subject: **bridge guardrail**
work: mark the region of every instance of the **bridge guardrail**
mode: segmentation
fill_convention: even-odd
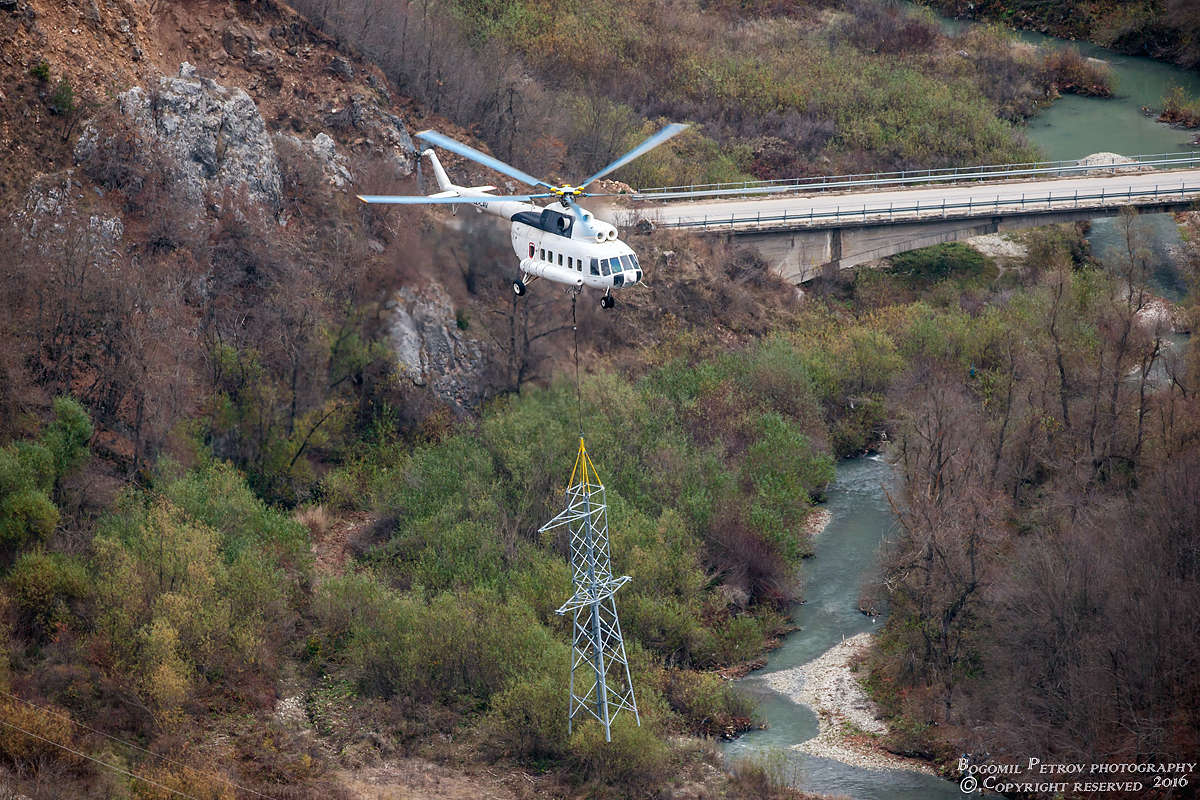
[[[1081,194],[1077,191],[1055,198],[1051,190],[1044,196],[998,197],[993,201],[977,201],[972,198],[965,202],[918,203],[908,206],[862,204],[862,209],[844,209],[840,205],[835,211],[818,211],[810,208],[807,214],[789,214],[786,210],[781,214],[744,213],[712,218],[706,215],[699,219],[687,219],[658,223],[661,227],[682,228],[701,228],[706,231],[727,229],[732,232],[738,226],[751,230],[792,225],[801,226],[806,223],[815,226],[817,222],[869,221],[874,218],[885,218],[892,222],[898,215],[914,215],[908,219],[924,219],[922,212],[937,218],[966,217],[989,212],[997,214],[1003,211],[1033,211],[1043,204],[1050,210],[1063,207],[1078,208],[1092,201],[1100,202],[1087,207],[1102,207],[1115,204],[1131,204],[1136,199],[1154,200],[1177,197],[1184,201],[1191,194],[1200,194],[1200,184],[1189,185],[1185,183],[1178,188],[1162,189],[1155,185],[1154,189],[1129,187],[1125,192],[1103,190],[1099,193]]]
[[[1200,149],[1187,152],[1132,156],[1133,162],[1118,164],[1083,164],[1080,159],[975,167],[901,171],[840,176],[827,176],[754,182],[703,184],[642,190],[629,196],[636,200],[666,200],[683,198],[782,193],[808,190],[823,191],[834,189],[863,188],[929,183],[993,180],[1004,180],[1021,177],[1058,176],[1135,167],[1162,168],[1176,168],[1200,165]]]

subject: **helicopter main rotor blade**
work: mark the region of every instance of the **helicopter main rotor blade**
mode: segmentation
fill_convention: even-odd
[[[562,201],[576,220],[583,222],[585,219],[582,207],[578,205],[574,198],[568,195],[562,198]]]
[[[409,205],[432,204],[468,204],[483,200],[523,202],[531,202],[536,199],[541,199],[554,196],[549,194],[506,196],[480,195],[450,197],[357,195],[361,201],[371,204],[396,204]]]
[[[676,135],[688,127],[686,124],[675,123],[668,125],[633,149],[610,164],[579,185],[583,188],[663,143]]]
[[[530,175],[495,158],[432,130],[428,130],[415,134],[416,137],[428,142],[475,161],[494,170],[534,187],[554,188],[551,184]]]

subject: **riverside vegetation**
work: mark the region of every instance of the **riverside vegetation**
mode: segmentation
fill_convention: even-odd
[[[895,746],[936,753],[969,712],[988,715],[986,676],[1011,675],[989,656],[1013,650],[991,634],[1009,587],[1072,586],[1070,574],[1024,584],[997,580],[1017,547],[1071,543],[1056,492],[1086,497],[1107,576],[1124,565],[1110,557],[1126,495],[1191,462],[1195,370],[1156,351],[1108,274],[1069,254],[1077,237],[1056,231],[1037,240],[1023,278],[957,246],[897,259],[891,271],[821,285],[801,304],[754,253],[660,231],[637,240],[651,281],[608,317],[580,306],[581,400],[590,448],[609,490],[614,565],[634,578],[619,599],[644,726],[621,721],[609,746],[589,727],[564,735],[567,629],[552,611],[570,593],[563,541],[534,533],[557,509],[578,432],[575,387],[564,375],[571,307],[549,292],[515,305],[499,269],[506,240],[467,224],[451,238],[419,212],[365,210],[331,185],[313,158],[281,142],[281,208],[264,209],[237,192],[191,217],[170,200],[180,178],[164,155],[108,109],[88,108],[105,134],[96,156],[65,177],[63,131],[37,129],[36,114],[9,114],[46,186],[67,186],[51,221],[10,201],[0,246],[0,689],[51,709],[43,712],[4,696],[5,722],[202,800],[238,796],[221,778],[279,798],[352,797],[340,770],[412,755],[538,773],[557,795],[646,796],[696,773],[699,756],[673,740],[681,733],[724,735],[753,723],[753,710],[713,669],[751,664],[786,627],[805,516],[832,474],[832,458],[874,447],[883,432],[905,444],[907,493],[896,499],[910,530],[887,569],[894,624],[875,672],[878,692],[913,735]],[[1018,118],[1044,88],[1007,95],[980,53],[1034,81],[1040,55],[1022,65],[999,35],[982,31],[972,58],[955,57],[927,22],[888,8],[852,14],[807,7],[718,9],[748,36],[800,37],[806,21],[829,17],[828,37],[809,37],[773,67],[785,78],[809,59],[830,86],[780,82],[779,126],[813,110],[828,136],[802,153],[830,161],[817,169],[1022,157],[1027,151],[997,114]],[[513,105],[469,106],[461,71],[405,81],[448,116],[484,120],[479,132],[504,157],[504,142],[580,166],[640,134],[648,108],[618,94],[587,107],[604,148],[590,152],[537,103],[571,97],[569,64],[561,87],[488,85]],[[386,343],[387,303],[401,284],[440,280],[464,328],[487,348],[479,405],[462,410],[398,374]],[[697,61],[709,111],[681,85],[663,96],[706,124],[635,180],[686,180],[751,171],[763,151],[736,149],[762,133],[721,117],[721,106],[776,119],[752,102],[760,79],[730,40],[719,38]],[[165,792],[7,727],[0,735],[5,787],[37,797],[165,798]],[[927,528],[912,516],[925,513],[918,414],[941,399],[993,439],[946,440],[943,452],[971,477],[949,481],[985,510],[998,502],[985,553],[962,525]],[[476,15],[438,16],[412,8],[422,55],[442,70],[441,53],[496,52],[497,76],[516,63]],[[1128,683],[1108,725],[1154,716],[1192,677],[1176,650],[1163,646],[1142,696]],[[950,139],[922,145],[923,65],[957,71],[970,102],[948,101]],[[964,557],[984,571],[965,598],[919,593],[900,568],[917,552],[952,570]],[[59,66],[4,75],[12,108],[36,109]],[[1179,556],[1171,585],[1190,592],[1192,528],[1176,526],[1151,544]],[[774,793],[769,765],[750,764],[712,791],[742,798]],[[298,687],[310,731],[290,730],[273,713],[285,685]],[[1134,593],[1122,607],[1082,605],[1093,637],[1103,613],[1148,614],[1157,596]],[[343,566],[318,566],[312,550],[354,523]],[[1188,608],[1167,606],[1175,616],[1154,620],[1183,647],[1195,639]],[[932,44],[930,51],[873,52],[894,26]],[[364,157],[353,166],[362,186],[388,180],[387,165]],[[1048,644],[1028,651],[1027,675],[1060,668]],[[673,23],[658,6],[642,10],[669,32],[702,23],[698,13]],[[1118,377],[1162,357],[1170,380]],[[1163,746],[1195,734],[1185,702]],[[1080,651],[1072,681],[1110,679]],[[1136,220],[1130,220],[1129,286],[1139,286]],[[1077,707],[1030,708],[1053,726]],[[932,740],[929,723],[942,720],[947,738]],[[238,6],[270,17],[271,3]],[[1134,746],[1158,746],[1152,728]],[[104,220],[122,223],[118,246]]]
[[[302,0],[297,5],[327,32],[372,60],[429,108],[476,132],[501,157],[537,174],[589,174],[642,138],[662,119],[695,122],[694,129],[629,166],[621,175],[634,187],[1029,161],[1038,155],[1014,126],[1062,90],[1106,95],[1111,89],[1108,71],[1073,52],[1018,47],[1001,29],[973,29],[951,39],[930,15],[891,4],[870,2],[681,2],[668,4],[623,0],[563,4],[513,0],[495,3],[460,0],[442,5],[360,0],[342,3]]]
[[[895,331],[908,363],[888,392],[897,424],[891,452],[903,483],[893,498],[901,529],[886,555],[875,597],[886,598],[891,613],[870,663],[870,688],[898,724],[886,746],[899,752],[941,759],[965,753],[1010,763],[1024,753],[1048,752],[1064,762],[1172,761],[1194,752],[1200,739],[1200,676],[1191,657],[1200,641],[1200,570],[1197,375],[1200,355],[1193,345],[1184,354],[1166,338],[1170,327],[1144,287],[1149,254],[1145,230],[1129,213],[1119,220],[1120,245],[1105,255],[1105,271],[1073,265],[1063,249],[1036,237],[1027,286],[1013,295],[948,292],[941,305],[892,306],[873,316],[878,330]],[[1200,261],[1190,245],[1190,314],[1195,319]]]
[[[998,22],[1014,27],[1036,30],[1062,38],[1085,39],[1129,55],[1146,55],[1175,62],[1186,68],[1200,67],[1200,9],[1187,0],[1154,0],[1150,2],[1131,2],[1127,0],[1085,0],[1069,7],[1035,0],[929,0],[926,4],[950,16],[962,16]]]

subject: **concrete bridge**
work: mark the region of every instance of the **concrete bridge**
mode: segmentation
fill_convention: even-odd
[[[1146,214],[1190,209],[1200,198],[1200,168],[1164,169],[1138,164],[1113,168],[1086,166],[1055,170],[1077,173],[1066,178],[1037,174],[1027,178],[993,173],[957,176],[942,185],[894,186],[895,181],[875,182],[859,192],[835,186],[815,194],[811,185],[806,193],[692,202],[645,203],[637,213],[663,227],[677,227],[735,237],[739,242],[755,246],[784,277],[798,284],[821,275],[823,271],[844,268],[905,251],[985,234],[1115,215],[1124,207],[1134,207]],[[746,195],[769,188],[747,187],[730,191]],[[1188,155],[1190,163],[1200,165],[1200,156]],[[1169,159],[1171,167],[1183,159]]]

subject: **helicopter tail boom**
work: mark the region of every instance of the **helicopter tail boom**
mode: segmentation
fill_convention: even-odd
[[[449,179],[444,169],[436,155],[432,149],[427,149],[421,154],[429,157],[440,192],[446,192],[450,190],[458,188]]]

